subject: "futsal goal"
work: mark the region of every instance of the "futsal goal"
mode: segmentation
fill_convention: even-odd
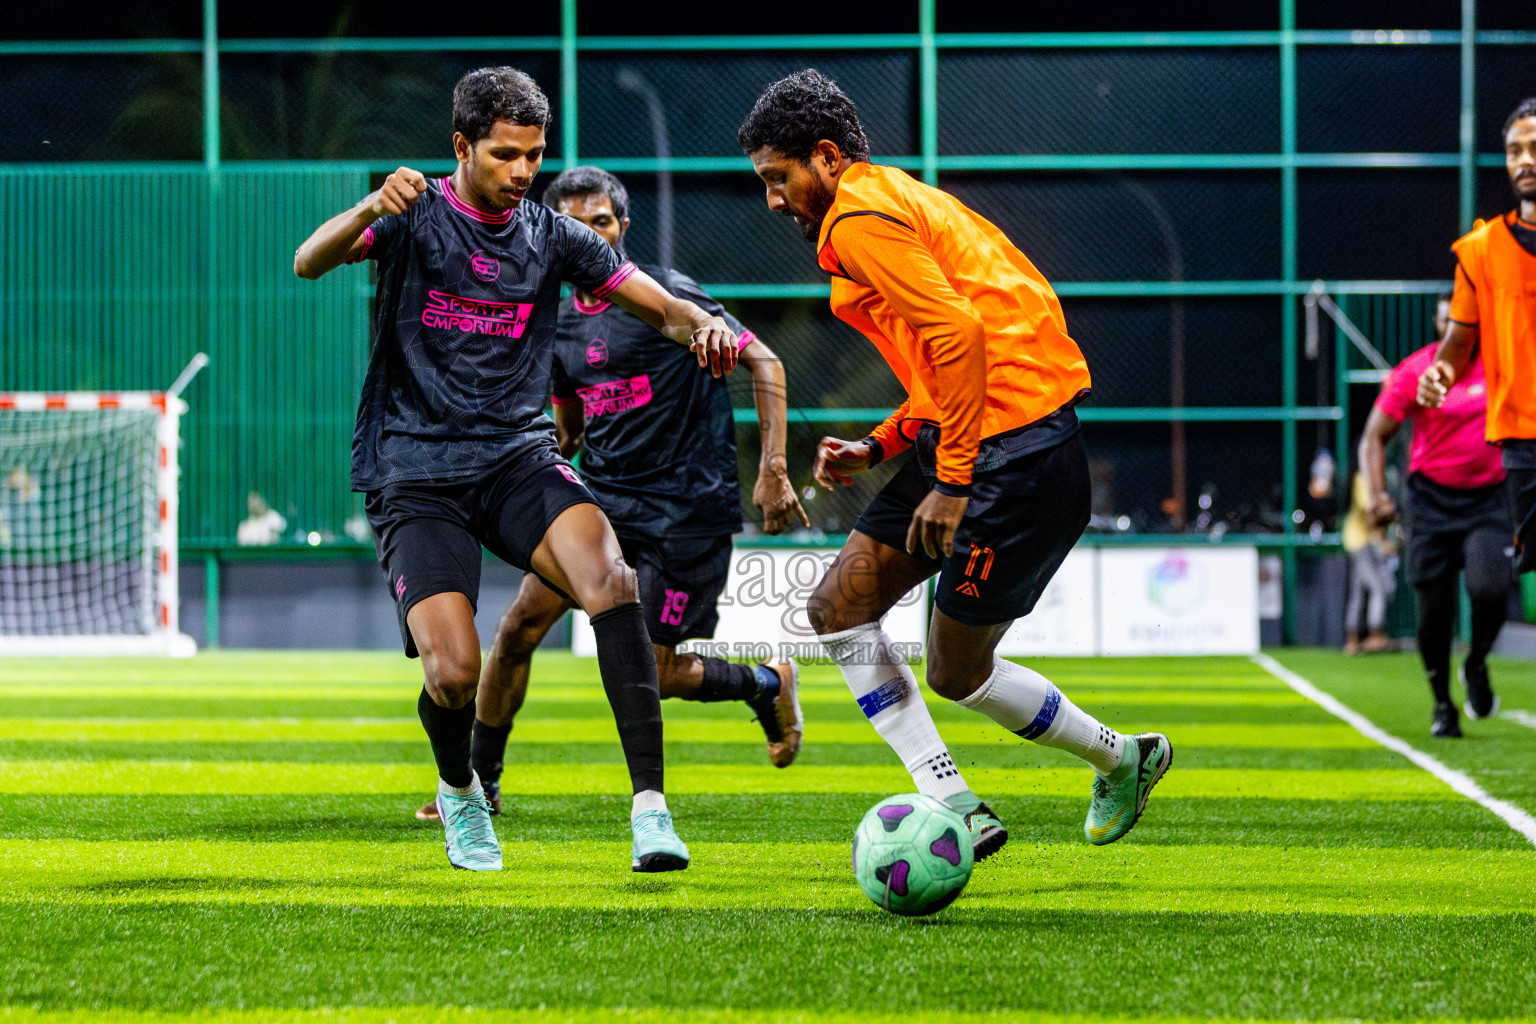
[[[0,393],[0,656],[143,654],[187,657],[196,652],[193,640],[180,632],[178,617],[178,423],[186,408],[175,385],[171,392]]]

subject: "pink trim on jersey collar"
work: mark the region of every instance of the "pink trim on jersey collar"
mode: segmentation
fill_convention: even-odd
[[[503,225],[509,222],[516,212],[514,208],[498,214],[489,214],[476,209],[457,196],[450,177],[440,179],[440,191],[454,209],[472,219],[486,224]]]
[[[573,293],[573,300],[576,310],[582,314],[591,315],[596,315],[601,313],[607,309],[612,304],[608,301],[604,300],[599,300],[591,304],[584,303],[578,294]]]

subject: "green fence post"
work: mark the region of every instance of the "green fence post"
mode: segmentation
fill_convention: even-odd
[[[577,79],[577,33],[576,0],[561,0],[561,74],[562,166],[568,168],[576,165],[578,160]]]
[[[1295,0],[1280,0],[1280,63],[1281,119],[1282,277],[1287,286],[1293,285],[1298,275],[1297,173],[1295,160],[1297,148]],[[1297,403],[1297,336],[1296,297],[1289,289],[1282,299],[1282,405],[1293,410]],[[1297,507],[1297,477],[1298,473],[1297,424],[1293,418],[1282,423],[1282,480],[1283,529],[1288,539],[1296,532],[1291,512]],[[1292,543],[1283,548],[1284,580],[1283,643],[1295,643],[1295,610],[1299,598],[1296,549]]]
[[[1459,221],[1461,232],[1471,231],[1475,212],[1476,184],[1475,93],[1475,46],[1476,0],[1461,0],[1461,66],[1459,164],[1459,182],[1460,188]]]
[[[220,619],[220,566],[217,551],[208,551],[204,557],[205,581],[205,648],[217,648],[220,643],[219,629]]]
[[[204,160],[207,171],[213,173],[218,170],[220,159],[220,111],[219,66],[217,32],[217,0],[203,0],[203,111],[204,133]]]
[[[935,0],[919,0],[920,59],[919,67],[920,89],[920,142],[923,180],[930,185],[937,185],[938,169],[937,53],[935,29]]]

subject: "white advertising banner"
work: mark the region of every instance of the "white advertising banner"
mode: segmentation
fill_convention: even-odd
[[[1091,656],[1097,653],[1097,590],[1096,553],[1092,548],[1079,547],[1071,551],[1046,588],[1031,614],[1014,622],[999,644],[997,653],[1004,656]]]
[[[723,658],[756,660],[780,654],[800,658],[824,657],[825,653],[807,622],[806,602],[837,553],[834,549],[787,548],[740,548],[733,550],[730,574],[718,604],[720,619],[713,640],[690,640],[679,649]],[[922,657],[926,644],[927,604],[926,587],[918,587],[906,595],[885,618],[885,630],[909,659]],[[597,650],[588,618],[578,610],[573,620],[572,653],[581,656],[595,656]]]
[[[1234,546],[1203,548],[1107,548],[1099,549],[1100,653],[1106,655],[1201,654],[1251,654],[1259,651],[1258,556],[1255,548]]]

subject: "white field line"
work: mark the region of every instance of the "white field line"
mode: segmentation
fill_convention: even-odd
[[[1257,654],[1250,659],[1295,691],[1350,725],[1363,735],[1408,759],[1447,785],[1453,790],[1493,812],[1534,845],[1536,845],[1536,818],[1519,807],[1490,795],[1465,773],[1447,766],[1437,759],[1413,747],[1401,739],[1388,733],[1371,721],[1267,655]]]
[[[1536,729],[1536,714],[1520,709],[1508,709],[1500,712],[1498,717],[1509,720],[1526,727]]]

